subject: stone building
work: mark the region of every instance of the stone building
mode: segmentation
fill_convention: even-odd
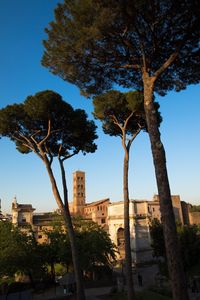
[[[190,212],[189,215],[189,220],[190,224],[200,225],[200,212]]]
[[[79,215],[92,220],[101,226],[106,230],[107,230],[107,214],[108,206],[110,202],[108,198],[90,203],[86,203],[86,187],[85,172],[81,171],[77,171],[73,173],[73,202],[69,204],[69,208],[72,215]]]
[[[90,203],[86,204],[85,205],[83,213],[83,216],[92,220],[102,227],[107,231],[108,229],[108,207],[110,203],[110,201],[108,197],[107,199],[105,199]]]
[[[172,195],[171,197],[174,214],[176,221],[182,224],[186,224],[184,222],[182,208],[182,202],[179,195]],[[148,209],[151,216],[151,218],[156,218],[160,220],[161,220],[160,205],[159,201],[159,197],[158,195],[154,195],[152,201],[148,201]]]
[[[73,205],[70,205],[71,213],[75,214],[76,215],[82,215],[84,214],[85,200],[85,192],[86,194],[85,187],[85,172],[81,171],[77,171],[73,173]]]
[[[33,225],[33,211],[35,211],[31,204],[18,204],[15,196],[12,203],[12,223],[15,225],[20,226]]]
[[[17,200],[15,196],[12,203],[12,224],[21,228],[25,231],[29,230],[29,225],[33,231],[38,242],[41,243],[47,241],[47,237],[45,233],[45,230],[51,230],[54,218],[54,213],[50,212],[51,213],[34,213],[35,209],[33,208],[31,204],[21,204],[17,203]]]
[[[122,201],[110,203],[109,198],[90,203],[86,203],[85,173],[82,171],[77,171],[73,173],[73,202],[69,203],[70,212],[72,216],[79,215],[86,219],[90,219],[97,223],[101,226],[109,233],[112,240],[118,247],[119,251],[119,259],[124,259],[124,202]],[[150,224],[153,219],[161,219],[159,196],[158,195],[154,195],[152,200],[130,200],[130,223],[131,245],[133,262],[144,262],[152,259],[151,241],[150,234]],[[44,242],[47,238],[44,231],[52,228],[53,213],[47,213],[39,214],[34,213],[35,209],[29,204],[18,204],[15,196],[12,206],[12,221],[14,225],[23,226],[29,224],[31,225],[35,233],[37,239],[40,243]],[[192,215],[189,210],[190,205],[181,201],[179,195],[172,195],[172,204],[176,221],[182,224],[200,224],[200,213]]]
[[[190,220],[190,212],[191,214],[190,210],[192,205],[187,203],[183,201],[181,201],[182,214],[183,218],[183,224],[187,225],[192,224]]]
[[[129,206],[129,211],[130,215],[129,219],[130,223],[130,235],[131,241],[132,257],[133,261],[138,262],[146,261],[151,259],[153,257],[151,256],[152,250],[150,244],[149,219],[148,205],[148,201],[143,201],[131,200]],[[112,240],[118,247],[120,255],[118,259],[124,259],[125,254],[124,249],[124,201],[119,202],[110,204],[108,208],[108,223],[109,233]]]
[[[150,225],[152,220],[155,219],[161,220],[160,203],[158,195],[154,195],[152,201],[142,200],[130,200],[129,210],[130,214],[130,232],[132,255],[132,260],[138,263],[151,260],[152,258],[151,240],[150,233]],[[124,201],[109,204],[108,209],[108,223],[109,233],[114,243],[118,246],[120,255],[118,259],[124,259]],[[183,225],[188,224],[192,224],[192,220],[197,220],[189,212],[189,206],[186,202],[182,204],[182,202],[179,195],[172,195],[172,204],[175,218],[177,222]],[[191,221],[187,223],[189,219]]]

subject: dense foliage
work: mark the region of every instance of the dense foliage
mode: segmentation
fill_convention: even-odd
[[[168,91],[174,89],[178,91],[184,88],[189,84],[199,82],[200,78],[199,69],[199,40],[200,24],[199,20],[200,8],[198,0],[176,0],[146,1],[136,0],[132,1],[110,0],[104,1],[100,0],[78,1],[65,0],[64,3],[58,5],[55,11],[55,20],[51,22],[46,30],[48,36],[44,43],[45,51],[42,60],[42,64],[65,80],[77,85],[80,89],[90,93],[96,93],[110,89],[114,83],[133,89],[143,89],[143,72],[147,71],[150,76],[159,76],[155,84],[155,91],[162,95]]]
[[[10,278],[14,278],[15,274],[18,273],[28,275],[33,284],[37,280],[48,278],[47,277],[47,270],[50,270],[49,278],[51,278],[54,282],[56,273],[55,268],[55,264],[60,264],[66,267],[67,270],[72,270],[73,266],[69,237],[66,228],[63,223],[58,224],[50,230],[44,232],[48,239],[42,244],[38,244],[31,229],[22,230],[13,226],[10,222],[0,222],[0,279],[5,277]],[[104,266],[111,267],[111,265],[115,260],[117,248],[111,241],[109,236],[103,229],[93,222],[79,219],[75,219],[74,222],[75,232],[77,237],[80,254],[82,271],[94,271],[96,266]]]
[[[34,278],[38,279],[46,273],[44,273],[45,269],[43,267],[43,258],[40,254],[38,246],[33,233],[29,227],[23,232],[18,229],[8,222],[0,222],[0,277],[3,278],[4,276],[13,277],[17,273],[21,273],[29,276],[30,280],[33,282]]]
[[[184,269],[188,272],[192,271],[192,270],[196,265],[200,264],[200,255],[199,257],[200,249],[200,228],[196,225],[187,225],[183,226],[179,224],[177,227],[178,233],[178,238],[180,246],[183,262]],[[165,261],[167,260],[164,240],[163,229],[163,225],[156,219],[152,221],[151,225],[150,230],[152,241],[152,245],[154,256],[160,258],[158,257],[162,257],[166,260]]]
[[[85,111],[78,109],[74,110],[71,105],[65,102],[60,95],[52,91],[45,91],[39,92],[32,96],[28,96],[23,104],[16,104],[10,105],[0,110],[0,136],[4,136],[8,137],[15,142],[17,150],[23,153],[34,152],[41,157],[41,149],[46,153],[51,162],[54,157],[59,157],[66,158],[81,151],[84,153],[96,151],[96,146],[92,141],[97,137],[95,131],[96,127],[92,121],[88,121]]]

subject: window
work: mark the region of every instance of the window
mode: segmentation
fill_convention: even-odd
[[[101,221],[102,224],[106,223],[105,222],[105,218],[102,218]]]

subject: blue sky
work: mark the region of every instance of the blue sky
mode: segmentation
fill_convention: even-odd
[[[0,108],[9,104],[23,102],[27,96],[46,89],[51,89],[61,94],[64,99],[76,108],[80,107],[86,110],[91,119],[92,106],[91,101],[81,97],[78,89],[74,86],[65,82],[58,77],[51,74],[40,63],[43,52],[42,40],[46,37],[44,29],[53,18],[53,12],[58,0],[0,0]],[[160,104],[163,121],[161,127],[161,135],[166,151],[168,171],[172,194],[180,194],[182,200],[195,204],[200,204],[200,141],[199,137],[200,125],[199,115],[200,105],[199,97],[200,93],[200,85],[187,87],[187,90],[177,93],[171,92],[163,98],[157,98]],[[12,197],[16,196],[19,203],[31,203],[39,211],[50,211],[56,208],[56,204],[53,198],[48,177],[41,161],[32,154],[24,155],[17,152],[13,143],[6,139],[0,139],[0,197],[2,201],[2,211],[10,212]],[[99,123],[97,123],[99,139],[97,141],[98,149],[95,153],[84,156],[80,154],[65,162],[69,191],[69,197],[72,201],[72,173],[77,170],[82,170],[86,172],[86,197],[87,203],[109,197],[112,202],[123,200],[122,185],[122,176],[123,154],[119,138],[110,137],[103,134]],[[151,200],[153,196],[157,191],[148,135],[143,132],[135,141],[131,150],[129,186],[130,190],[130,198]],[[55,173],[60,181],[59,171],[55,166]]]

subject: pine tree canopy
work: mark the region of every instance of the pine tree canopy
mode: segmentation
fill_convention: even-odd
[[[55,20],[46,28],[47,38],[44,42],[45,51],[42,60],[42,64],[55,74],[76,85],[84,92],[88,94],[97,94],[112,88],[114,83],[129,88],[139,90],[143,89],[142,77],[145,71],[150,76],[156,76],[155,90],[158,94],[163,95],[169,90],[181,91],[189,84],[197,84],[200,79],[200,9],[199,0],[108,0],[80,0],[74,1],[66,0],[55,9]]]

